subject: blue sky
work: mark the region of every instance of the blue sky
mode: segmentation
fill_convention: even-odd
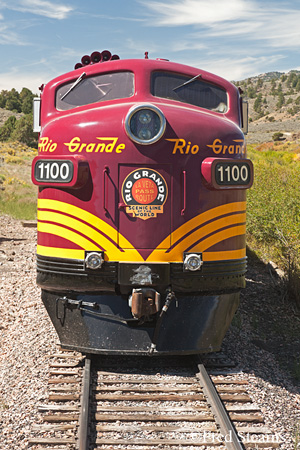
[[[107,49],[123,58],[143,58],[146,50],[151,58],[165,58],[213,72],[230,80],[239,80],[262,73],[275,70],[284,72],[300,68],[299,50],[300,44],[300,0],[274,0],[270,1],[256,0],[104,0],[0,0],[0,90],[27,87],[37,93],[37,87],[60,74],[71,70],[84,54]]]

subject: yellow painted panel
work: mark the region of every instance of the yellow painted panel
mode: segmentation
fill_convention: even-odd
[[[52,224],[46,223],[38,222],[37,227],[37,231],[52,234],[63,238],[72,242],[83,249],[90,250],[101,251],[100,247],[94,244],[84,237],[80,235],[73,231],[67,229],[59,225]]]
[[[54,200],[48,200],[40,199],[38,202],[38,220],[48,222],[55,222],[58,224],[72,228],[75,232],[74,234],[65,228],[61,231],[53,232],[53,227],[51,234],[55,234],[71,241],[82,247],[86,250],[101,250],[100,245],[105,249],[105,259],[111,261],[143,261],[143,259],[137,250],[121,235],[121,242],[129,251],[124,252],[117,248],[117,231],[112,227],[94,215],[82,209],[66,203]],[[85,242],[80,239],[79,233],[75,239],[76,231],[79,231],[87,237],[98,243],[97,248],[86,238],[87,245],[80,245],[79,242]],[[43,230],[40,227],[39,231],[50,233],[48,228],[51,224],[44,224]],[[102,234],[102,232],[111,238],[115,243],[113,243]],[[82,220],[77,220],[78,216]]]
[[[242,225],[234,227],[224,230],[223,230],[209,237],[203,241],[198,245],[190,249],[190,252],[202,252],[224,240],[240,235],[242,235],[246,233],[246,227],[245,225]]]
[[[241,212],[246,210],[246,202],[235,202],[216,207],[202,213],[193,218],[175,230],[171,235],[171,241],[173,245],[180,239],[185,235],[190,232],[195,228],[206,222],[226,214],[231,214],[239,211]],[[169,236],[156,248],[166,248],[168,245]]]
[[[69,249],[50,247],[39,245],[37,245],[37,255],[49,257],[62,258],[71,259],[84,260],[85,258],[85,252],[84,250],[76,249]]]
[[[203,261],[220,261],[229,260],[240,259],[246,257],[246,250],[247,249],[243,248],[241,249],[229,251],[215,252],[203,252],[202,257],[203,257]]]
[[[243,233],[236,233],[237,227],[231,227],[223,232],[217,232],[216,231],[227,226],[233,225],[238,223],[245,222],[246,218],[245,213],[241,214],[237,214],[220,219],[210,223],[200,228],[186,238],[181,241],[168,253],[162,254],[158,246],[146,260],[150,262],[159,261],[171,261],[176,262],[182,261],[183,253],[187,248],[191,252],[202,252],[206,249],[220,242],[225,239],[228,239],[227,234],[230,238],[240,234],[245,234],[245,225],[242,225]],[[190,247],[200,239],[214,231],[216,232],[216,233],[208,238],[204,239],[198,244],[193,247]]]

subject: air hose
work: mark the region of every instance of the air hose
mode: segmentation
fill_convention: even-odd
[[[156,350],[159,334],[163,319],[170,305],[174,299],[176,299],[174,292],[171,291],[167,294],[166,298],[165,303],[159,315],[153,335],[153,337],[151,345],[149,349],[149,354],[151,357]]]

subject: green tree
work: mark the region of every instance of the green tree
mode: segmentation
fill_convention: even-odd
[[[295,72],[290,72],[290,73],[287,80],[287,86],[290,87],[291,87],[294,81],[295,77],[297,77]]]
[[[261,88],[263,85],[263,79],[261,78],[260,77],[257,81],[256,88],[257,86],[257,89]]]
[[[278,101],[276,105],[277,109],[281,109],[282,107],[285,103],[285,98],[283,92],[280,92],[278,97]]]
[[[23,143],[29,146],[37,148],[38,137],[37,133],[33,133],[33,118],[31,114],[27,114],[19,119],[16,123],[15,129],[14,130],[11,136],[12,139]]]
[[[23,88],[20,94],[21,105],[21,109],[24,114],[28,114],[32,113],[33,107],[33,102],[34,94],[29,89],[25,88]]]
[[[251,85],[249,85],[247,89],[247,96],[250,98],[255,98],[256,96],[256,92],[255,88]]]
[[[260,93],[257,97],[254,103],[254,109],[257,113],[261,113],[262,111],[262,94]]]
[[[7,100],[5,105],[5,109],[18,112],[21,112],[21,104],[20,95],[17,90],[13,88],[8,94]]]
[[[0,108],[5,108],[7,99],[8,99],[9,92],[6,90],[2,90],[0,94]]]
[[[276,83],[275,79],[272,79],[271,82],[271,93],[272,95],[276,95]]]
[[[292,87],[295,88],[296,88],[299,78],[296,74],[293,75],[295,75],[292,81]]]
[[[284,134],[281,132],[278,132],[274,133],[272,137],[273,141],[280,141],[285,140]]]
[[[0,141],[6,141],[10,139],[13,132],[15,130],[16,124],[17,121],[15,116],[10,116],[6,121],[2,127],[0,129]]]

